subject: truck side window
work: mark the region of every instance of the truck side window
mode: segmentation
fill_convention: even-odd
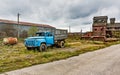
[[[49,34],[49,36],[52,36],[52,34]]]
[[[43,33],[37,33],[37,36],[45,36],[45,34]]]
[[[52,36],[52,34],[50,33],[48,33],[47,36]]]
[[[41,36],[45,36],[45,34],[43,33],[41,33]]]

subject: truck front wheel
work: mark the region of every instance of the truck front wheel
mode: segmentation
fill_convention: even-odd
[[[40,47],[39,46],[39,51],[46,51],[47,47],[46,44],[42,43]]]
[[[27,50],[31,50],[33,48],[27,47]]]

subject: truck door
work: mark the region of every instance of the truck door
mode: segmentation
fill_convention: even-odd
[[[51,33],[47,33],[46,36],[46,43],[49,45],[53,45],[54,43],[54,37]]]

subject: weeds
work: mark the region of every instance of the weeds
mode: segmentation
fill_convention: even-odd
[[[23,44],[24,43],[19,43],[16,45],[12,46],[8,46],[4,45],[5,46],[0,46],[0,73],[1,73],[13,70],[19,69],[25,67],[31,66],[33,65],[46,63],[62,59],[65,59],[69,57],[76,56],[80,54],[92,51],[98,50],[98,49],[106,47],[111,45],[120,43],[119,41],[117,42],[105,43],[97,41],[93,41],[77,40],[72,40],[75,42],[70,41],[70,40],[69,38],[66,42],[65,46],[68,48],[76,48],[77,50],[70,51],[68,50],[63,50],[59,48],[49,48],[48,51],[44,52],[40,52],[32,50],[30,51],[26,50],[26,49]],[[0,43],[1,45],[1,40]]]

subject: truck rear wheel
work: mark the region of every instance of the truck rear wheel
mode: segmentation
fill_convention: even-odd
[[[60,48],[64,48],[64,41],[61,41],[60,44]]]
[[[39,51],[46,51],[47,47],[46,44],[42,43],[44,44],[41,44],[40,48],[39,46]]]

